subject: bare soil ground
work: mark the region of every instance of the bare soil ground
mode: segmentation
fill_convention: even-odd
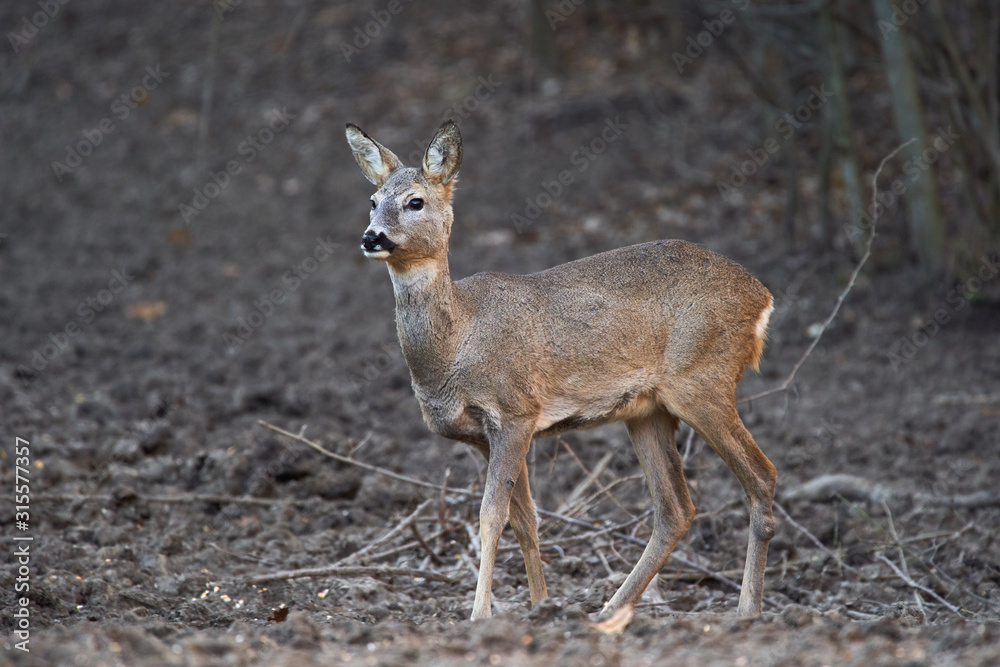
[[[745,422],[779,470],[778,534],[771,544],[764,616],[750,621],[734,617],[748,526],[742,491],[722,462],[696,441],[686,450],[688,478],[700,516],[622,634],[603,635],[588,624],[635,562],[647,537],[648,494],[623,427],[610,427],[537,442],[530,457],[551,600],[531,611],[522,562],[512,534],[505,534],[494,587],[498,617],[472,625],[477,503],[458,493],[447,495],[332,459],[258,424],[262,419],[366,463],[453,489],[477,489],[483,464],[467,447],[431,435],[422,423],[395,337],[390,284],[384,267],[364,261],[357,246],[366,223],[369,191],[343,140],[344,121],[356,121],[410,162],[445,116],[457,117],[465,138],[465,162],[457,197],[451,268],[456,277],[482,270],[527,272],[628,243],[675,237],[702,243],[745,264],[778,298],[762,374],[744,379],[742,396],[780,384],[830,310],[855,261],[816,239],[814,144],[808,125],[781,150],[800,156],[803,193],[794,245],[782,224],[788,184],[780,153],[727,202],[715,184],[760,141],[761,107],[735,71],[714,53],[680,76],[652,34],[621,23],[599,2],[558,28],[566,76],[537,90],[525,80],[526,22],[514,2],[449,9],[442,3],[404,3],[379,34],[346,60],[342,47],[382,8],[255,0],[228,5],[214,39],[209,3],[72,1],[20,48],[0,48],[3,148],[0,243],[0,396],[4,502],[0,589],[5,663],[32,665],[455,664],[1000,665],[1000,506],[991,500],[1000,471],[1000,308],[992,298],[1000,279],[924,288],[901,248],[901,221],[887,216],[874,258],[789,392],[743,405]],[[382,570],[251,584],[256,575],[336,563],[384,535],[428,499],[412,527],[348,563]],[[13,536],[30,536],[30,654],[16,649],[19,568]],[[27,531],[14,523],[15,437],[30,442],[30,518]],[[574,179],[525,229],[511,223],[565,169]],[[839,494],[790,492],[833,472],[868,480]],[[0,27],[15,31],[39,6],[22,0],[0,8]],[[616,121],[626,127],[592,159],[576,152]],[[889,135],[870,138],[872,167],[894,144]],[[987,497],[955,507],[948,498],[979,492]],[[872,109],[888,108],[884,93],[875,89]]]

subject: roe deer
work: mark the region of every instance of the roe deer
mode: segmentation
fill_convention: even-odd
[[[743,425],[735,405],[735,388],[747,366],[757,368],[773,306],[770,292],[739,264],[697,245],[677,240],[656,241],[609,251],[529,275],[480,273],[454,283],[449,275],[448,248],[453,219],[452,194],[463,155],[459,128],[450,119],[437,130],[418,168],[406,168],[395,155],[352,124],[347,125],[346,138],[365,177],[376,186],[362,248],[367,257],[386,262],[394,289],[397,331],[424,419],[434,433],[475,446],[489,461],[480,514],[482,556],[471,619],[491,617],[491,586],[499,538],[508,518],[523,553],[532,604],[547,597],[537,534],[537,517],[529,487],[526,458],[532,438],[624,420],[655,503],[652,535],[634,569],[601,612],[606,617],[637,601],[695,517],[675,439],[680,419],[690,425],[737,475],[749,501],[749,541],[738,614],[757,615],[761,612],[767,548],[775,529],[771,510],[777,472]]]

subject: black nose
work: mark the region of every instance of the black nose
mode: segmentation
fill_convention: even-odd
[[[391,251],[395,248],[396,244],[389,239],[382,231],[377,234],[368,229],[363,236],[362,241],[362,248],[367,251],[372,252],[379,250]]]

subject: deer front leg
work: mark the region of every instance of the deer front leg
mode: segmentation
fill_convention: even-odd
[[[475,599],[471,620],[491,617],[491,590],[495,560],[500,535],[508,519],[511,498],[525,462],[534,428],[534,422],[522,422],[505,425],[495,434],[489,435],[490,442],[487,473],[480,515],[481,559]]]
[[[513,490],[510,505],[510,524],[519,543],[524,559],[532,606],[548,596],[539,548],[537,526],[538,521],[535,506],[531,495],[529,474],[526,460],[522,460],[518,479]]]

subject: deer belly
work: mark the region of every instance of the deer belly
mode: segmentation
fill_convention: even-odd
[[[609,397],[587,401],[561,399],[555,399],[546,403],[536,429],[536,436],[553,435],[565,431],[592,428],[610,423],[647,416],[655,409],[656,403],[652,392],[642,392],[631,390]]]

